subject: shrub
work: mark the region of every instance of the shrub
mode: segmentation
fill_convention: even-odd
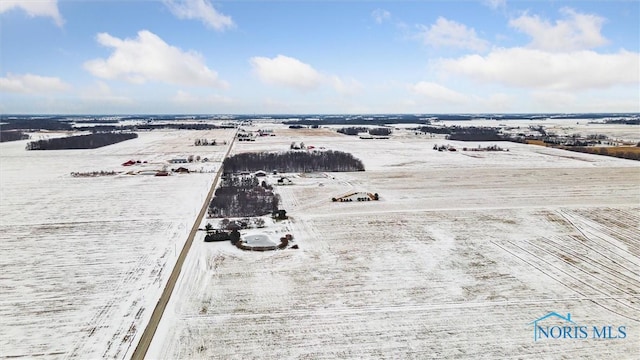
[[[235,245],[240,241],[240,234],[238,230],[233,230],[230,234],[230,239],[232,244]]]

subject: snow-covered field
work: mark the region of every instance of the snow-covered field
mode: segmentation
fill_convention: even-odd
[[[206,132],[184,131],[139,132],[139,138],[92,150],[24,151],[25,141],[0,143],[0,358],[74,358],[78,359],[127,358],[135,346],[161,293],[169,274],[214,178],[214,174],[205,171],[217,170],[228,146],[193,147],[194,139],[204,137],[230,141],[234,130],[215,130]],[[85,178],[70,176],[71,172],[150,170],[177,167],[165,161],[194,154],[211,159],[208,163],[180,164],[191,169],[205,172],[159,177],[138,175],[120,175]],[[130,159],[148,163],[127,167],[120,165]]]
[[[389,140],[363,140],[322,129],[295,130],[274,126],[276,137],[259,138],[254,142],[236,142],[232,152],[263,150],[287,150],[292,141],[350,152],[364,161],[367,172],[290,175],[294,185],[276,187],[291,218],[287,225],[300,249],[259,253],[241,251],[226,243],[205,243],[197,236],[148,355],[149,359],[332,359],[557,358],[636,359],[640,342],[640,162],[511,143],[499,143],[505,152],[433,152],[433,144],[474,147],[479,143],[462,143],[397,131]],[[627,337],[615,339],[544,339],[534,342],[532,321],[552,312],[570,315],[576,326],[625,326]],[[330,198],[358,191],[380,194],[380,201],[333,203]],[[635,129],[612,126],[607,130]]]
[[[259,253],[239,251],[228,243],[205,243],[199,232],[147,357],[151,359],[414,358],[634,358],[640,345],[640,166],[638,162],[513,143],[498,143],[506,152],[433,152],[433,144],[475,148],[481,143],[462,143],[398,130],[387,140],[363,140],[326,129],[293,130],[281,125],[255,123],[254,129],[271,128],[277,136],[259,138],[254,142],[236,142],[232,151],[287,150],[292,142],[350,152],[364,161],[366,173],[289,174],[294,185],[276,187],[291,219],[254,231],[274,239],[291,232],[299,249]],[[179,131],[140,132],[140,138],[94,150],[24,151],[25,142],[0,143],[0,358],[128,358],[138,342],[213,179],[213,173],[176,174],[168,177],[121,175],[84,178],[70,176],[70,172],[160,170],[168,159],[199,155],[213,161],[186,165],[193,170],[215,171],[228,147],[193,147],[196,137],[229,141],[235,130],[219,130],[207,132]],[[568,314],[580,326],[627,326],[625,339],[533,339],[533,321],[550,312]],[[568,133],[603,133],[615,138],[638,139],[638,127],[584,124],[558,120],[556,126]],[[338,203],[330,199],[353,192],[379,193],[380,201]],[[119,164],[131,159],[148,163],[125,168]]]

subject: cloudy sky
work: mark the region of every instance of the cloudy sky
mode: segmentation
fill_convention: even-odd
[[[544,1],[490,0],[465,1],[423,0],[378,1],[242,0],[1,0],[0,5],[0,113],[97,114],[178,113],[206,114],[299,113],[407,113],[640,112],[640,2],[636,0]]]

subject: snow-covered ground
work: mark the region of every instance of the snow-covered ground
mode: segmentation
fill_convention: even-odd
[[[497,143],[505,152],[433,152],[433,144],[450,144],[457,147],[477,147],[479,143],[463,143],[397,130],[389,140],[364,140],[325,130],[275,128],[276,136],[235,143],[233,152],[264,150],[287,150],[292,142],[350,152],[364,161],[367,172],[312,174],[289,174],[294,185],[276,187],[290,217],[288,227],[300,249],[259,253],[242,251],[225,243],[203,243],[203,235],[196,239],[147,357],[151,359],[302,359],[543,358],[635,359],[640,343],[640,162],[513,143]],[[551,312],[568,314],[578,326],[625,326],[627,337],[618,339],[546,339],[535,341],[531,322]],[[380,201],[333,203],[330,198],[358,191],[380,194]],[[613,126],[607,130],[635,129]]]
[[[234,130],[204,131],[156,131],[139,133],[139,138],[92,150],[25,151],[26,141],[0,143],[0,358],[74,358],[79,359],[128,358],[148,320],[214,178],[214,174],[205,172],[217,170],[228,146],[193,147],[194,139],[204,137],[230,141]],[[177,167],[165,161],[192,154],[211,159],[208,163],[180,164],[188,168],[206,173],[175,174],[165,177],[134,175],[120,175],[85,178],[70,176],[71,172],[149,170]],[[120,165],[130,159],[148,163],[126,167]]]
[[[151,359],[346,358],[634,358],[640,343],[640,162],[513,143],[496,143],[507,152],[433,152],[433,144],[449,144],[457,148],[493,145],[485,143],[460,143],[398,129],[388,140],[366,140],[340,135],[329,129],[289,129],[282,125],[268,124],[277,135],[234,144],[233,152],[288,149],[292,142],[350,152],[364,161],[366,173],[288,174],[294,185],[275,187],[291,219],[244,234],[265,234],[275,240],[290,232],[299,248],[270,252],[244,252],[227,243],[203,243],[204,233],[198,234],[147,357]],[[139,138],[95,150],[24,151],[25,142],[0,143],[0,358],[129,358],[149,318],[212,181],[212,173],[178,174],[167,177],[121,175],[86,178],[69,176],[71,172],[157,170],[170,159],[198,155],[212,159],[210,163],[186,164],[191,170],[217,170],[227,146],[193,147],[196,137],[229,141],[235,130],[141,132]],[[570,315],[579,326],[626,326],[626,339],[547,339],[534,342],[532,321],[552,311]],[[638,126],[600,125],[596,132],[623,139],[638,139]],[[379,193],[380,201],[339,203],[330,199],[353,192]],[[563,131],[585,133],[595,125],[556,120]],[[125,168],[120,163],[137,159],[148,163]],[[266,126],[256,121],[252,131]]]

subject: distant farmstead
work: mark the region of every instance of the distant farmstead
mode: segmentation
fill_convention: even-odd
[[[378,193],[359,192],[350,193],[339,197],[332,198],[332,202],[342,202],[363,201],[372,201],[370,200],[376,201],[380,199]]]

